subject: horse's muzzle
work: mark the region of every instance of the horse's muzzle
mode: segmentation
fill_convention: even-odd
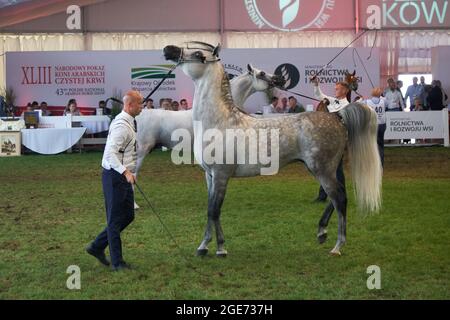
[[[171,45],[164,47],[163,52],[163,53],[166,60],[171,60],[176,62],[179,61],[180,57],[181,57],[182,49],[178,47],[173,45]]]
[[[283,88],[286,83],[286,81],[284,77],[277,75],[276,75],[272,78],[272,82],[273,86],[280,88]]]

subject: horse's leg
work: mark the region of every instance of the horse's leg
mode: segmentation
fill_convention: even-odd
[[[208,212],[208,219],[204,235],[204,238],[200,245],[197,249],[197,255],[200,256],[205,256],[208,252],[208,245],[210,241],[211,243],[212,237],[212,230],[213,224],[212,220],[209,215],[209,209]],[[209,172],[205,172],[205,177],[207,186],[208,194],[208,202],[209,204],[212,188],[211,190],[212,182],[212,176]]]
[[[317,237],[320,244],[322,244],[326,241],[327,237],[327,232],[326,227],[327,227],[332,214],[334,210],[334,207],[332,202],[330,200],[330,202],[326,208],[319,222],[318,232]],[[344,186],[344,193],[345,191],[345,178],[343,170],[343,161],[341,158],[336,174],[337,182],[338,180],[339,185]]]
[[[321,183],[328,195],[334,207],[337,211],[338,215],[338,236],[337,241],[335,246],[330,253],[334,255],[341,255],[340,251],[341,247],[345,244],[346,240],[346,218],[347,200],[345,186],[338,182],[335,175],[327,174],[329,175],[324,175],[319,178]]]
[[[227,256],[227,252],[224,248],[224,242],[225,242],[220,220],[221,207],[225,196],[228,179],[227,175],[215,174],[211,175],[207,174],[208,196],[208,220],[204,238],[200,246],[197,251],[198,255],[204,255],[208,252],[207,245],[211,240],[212,234],[212,226],[215,227],[217,243],[217,247],[216,256]]]
[[[322,244],[326,241],[327,237],[327,231],[326,229],[328,225],[329,221],[334,210],[334,207],[332,202],[330,201],[325,210],[320,220],[318,225],[318,229],[317,238],[320,244]]]

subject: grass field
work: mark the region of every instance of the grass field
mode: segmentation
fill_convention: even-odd
[[[113,273],[84,252],[85,247],[103,227],[105,222],[100,176],[101,152],[49,156],[28,155],[17,158],[0,158],[0,299],[7,299],[450,299],[450,150],[443,148],[387,149],[383,193],[383,211],[377,215],[364,218],[356,212],[350,179],[348,177],[349,202],[347,243],[340,258],[328,255],[334,245],[337,232],[336,214],[331,218],[328,241],[320,246],[316,240],[317,224],[325,205],[312,203],[319,185],[300,164],[293,164],[285,168],[276,176],[231,180],[221,215],[229,256],[224,259],[214,257],[215,243],[210,246],[210,256],[202,258],[195,257],[195,250],[202,238],[206,219],[206,188],[201,169],[195,165],[175,166],[170,161],[170,154],[157,151],[146,159],[139,182],[182,247],[179,253],[139,194],[136,198],[141,207],[134,222],[123,234],[124,258],[136,268],[127,272]],[[66,270],[69,265],[78,265],[81,269],[81,290],[66,289]],[[366,268],[377,264],[381,269],[381,290],[368,290]],[[194,265],[202,274],[195,273],[188,265]]]

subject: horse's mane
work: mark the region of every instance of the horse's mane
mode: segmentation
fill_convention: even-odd
[[[240,113],[244,114],[249,115],[249,114],[234,103],[231,92],[230,80],[229,80],[228,76],[223,67],[223,65],[221,65],[222,78],[221,83],[221,96],[223,100],[224,103],[229,110],[236,113]]]

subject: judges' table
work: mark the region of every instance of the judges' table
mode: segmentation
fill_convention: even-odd
[[[22,129],[22,144],[29,149],[40,154],[55,154],[63,152],[69,149],[79,141],[85,132],[87,128],[39,128],[37,129]]]
[[[48,116],[40,117],[39,122],[39,128],[68,128],[72,127],[72,123],[78,123],[78,127],[80,126],[86,128],[86,134],[93,134],[109,130],[110,119],[107,115],[93,116],[69,116]]]

